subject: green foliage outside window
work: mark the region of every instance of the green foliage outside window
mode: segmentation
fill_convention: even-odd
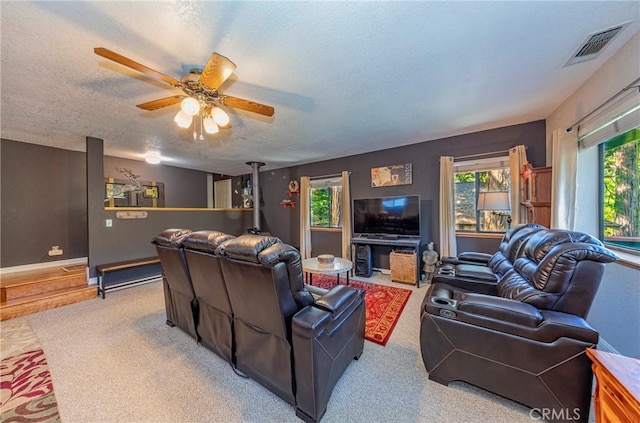
[[[341,207],[342,189],[339,185],[320,188],[310,188],[311,227],[333,227],[338,228],[342,226],[341,217]]]
[[[636,128],[612,139],[603,144],[602,153],[602,188],[603,192],[602,217],[602,233],[605,241],[627,248],[640,250],[640,128]]]

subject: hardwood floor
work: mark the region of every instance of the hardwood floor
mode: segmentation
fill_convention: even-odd
[[[65,305],[96,298],[97,291],[95,286],[89,286],[87,282],[86,266],[59,267],[54,267],[38,270],[27,271],[0,275],[0,321],[22,316]]]

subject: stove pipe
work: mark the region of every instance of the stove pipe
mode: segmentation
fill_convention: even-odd
[[[252,189],[253,211],[253,227],[249,228],[249,232],[255,234],[260,234],[260,198],[259,175],[259,168],[266,164],[262,162],[247,162],[246,164],[251,166],[253,172],[252,177]]]

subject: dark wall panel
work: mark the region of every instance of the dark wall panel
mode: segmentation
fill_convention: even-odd
[[[164,183],[165,202],[164,207],[187,208],[198,208],[207,207],[207,173],[200,171],[165,165],[152,165],[145,162],[106,156],[104,156],[104,177],[112,177],[116,179],[128,179],[115,168],[126,168],[132,170],[133,174],[140,175],[137,181],[154,181]]]
[[[91,276],[95,276],[95,266],[102,264],[157,255],[154,247],[151,243],[152,239],[165,229],[174,228],[197,230],[216,230],[237,236],[246,232],[246,228],[250,227],[252,222],[252,211],[248,209],[236,209],[238,210],[174,211],[149,211],[147,219],[116,219],[116,211],[104,211],[104,219],[111,219],[114,225],[109,228],[104,225],[104,220],[100,224],[91,246],[92,257],[96,258],[91,264]]]
[[[199,229],[215,229],[236,235],[243,233],[252,225],[251,211],[245,210],[223,212],[203,211],[167,211],[149,212],[149,219],[127,221],[115,219],[115,211],[104,211],[104,170],[114,169],[109,176],[118,177],[116,166],[129,168],[140,175],[140,180],[154,180],[165,183],[166,207],[207,207],[207,173],[163,165],[157,166],[138,161],[103,157],[102,139],[87,137],[87,153],[71,151],[2,139],[1,154],[0,194],[1,198],[1,244],[0,266],[7,267],[85,257],[89,258],[91,276],[95,276],[95,265],[155,255],[150,239],[162,230],[172,227]],[[65,252],[60,256],[48,257],[47,252],[55,244]],[[107,228],[104,221],[109,218],[113,220],[113,228]]]
[[[489,238],[467,237],[457,237],[457,241],[458,253],[469,251],[480,252],[492,254],[497,252],[500,244],[501,238]]]
[[[424,245],[431,240],[438,244],[439,170],[439,157],[444,156],[461,156],[506,150],[521,143],[527,147],[527,157],[534,167],[545,166],[545,120],[533,122],[453,137],[398,147],[391,149],[352,156],[261,173],[261,183],[265,180],[264,185],[273,184],[272,191],[265,192],[265,204],[263,210],[265,224],[271,228],[273,234],[280,237],[285,242],[295,245],[299,245],[299,209],[292,213],[288,229],[282,220],[283,210],[279,204],[281,191],[285,191],[289,179],[298,179],[302,176],[316,176],[339,173],[344,170],[351,171],[351,199],[362,198],[407,195],[417,194],[421,196],[422,240]],[[371,187],[371,168],[406,163],[411,163],[413,171],[411,185],[380,187]],[[470,248],[475,242],[470,241]]]
[[[341,240],[341,232],[317,231],[313,231],[311,233],[313,257],[322,254],[330,254],[336,257],[342,257]]]
[[[6,267],[69,259],[87,256],[85,158],[83,153],[1,139],[0,164],[1,168],[0,185],[2,202],[1,215],[1,244],[0,267]],[[59,246],[63,251],[63,255],[50,257],[47,253],[53,246]]]

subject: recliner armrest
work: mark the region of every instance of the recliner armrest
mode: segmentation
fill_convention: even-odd
[[[357,289],[342,285],[337,285],[332,288],[325,294],[315,301],[315,306],[327,311],[331,312],[333,316],[337,315],[352,303],[356,296],[358,291]]]
[[[339,327],[342,320],[346,319],[354,309],[364,302],[364,291],[355,288],[342,285],[338,285],[329,290],[325,295],[317,299],[315,303],[301,310],[293,316],[292,328],[294,332],[303,337],[308,338],[314,337],[319,331],[324,330],[332,331],[334,326]]]
[[[445,284],[468,291],[482,294],[495,295],[497,288],[497,280],[493,281],[481,280],[461,277],[454,275],[441,275],[437,274],[433,276],[432,284]]]
[[[543,316],[538,309],[529,304],[498,297],[479,294],[470,293],[464,294],[458,299],[458,310],[462,312],[483,316],[498,320],[511,322],[520,325],[532,327],[536,327],[543,321]]]
[[[516,336],[520,336],[538,341],[551,343],[563,338],[570,338],[590,343],[597,344],[599,335],[584,319],[578,316],[565,313],[539,309],[529,304],[505,298],[473,293],[458,293],[451,298],[444,296],[427,296],[423,304],[423,313],[440,316],[467,324],[478,326]],[[443,290],[446,294],[446,289],[442,286],[438,291]]]
[[[489,261],[493,255],[492,254],[477,252],[463,252],[458,255],[458,259],[462,261],[477,263],[486,265]]]
[[[353,359],[359,358],[363,351],[365,322],[364,291],[349,286],[335,286],[314,304],[306,307],[293,316],[292,325],[293,362],[295,367],[295,385],[296,415],[306,422],[319,422],[324,414],[333,389],[346,368]]]

